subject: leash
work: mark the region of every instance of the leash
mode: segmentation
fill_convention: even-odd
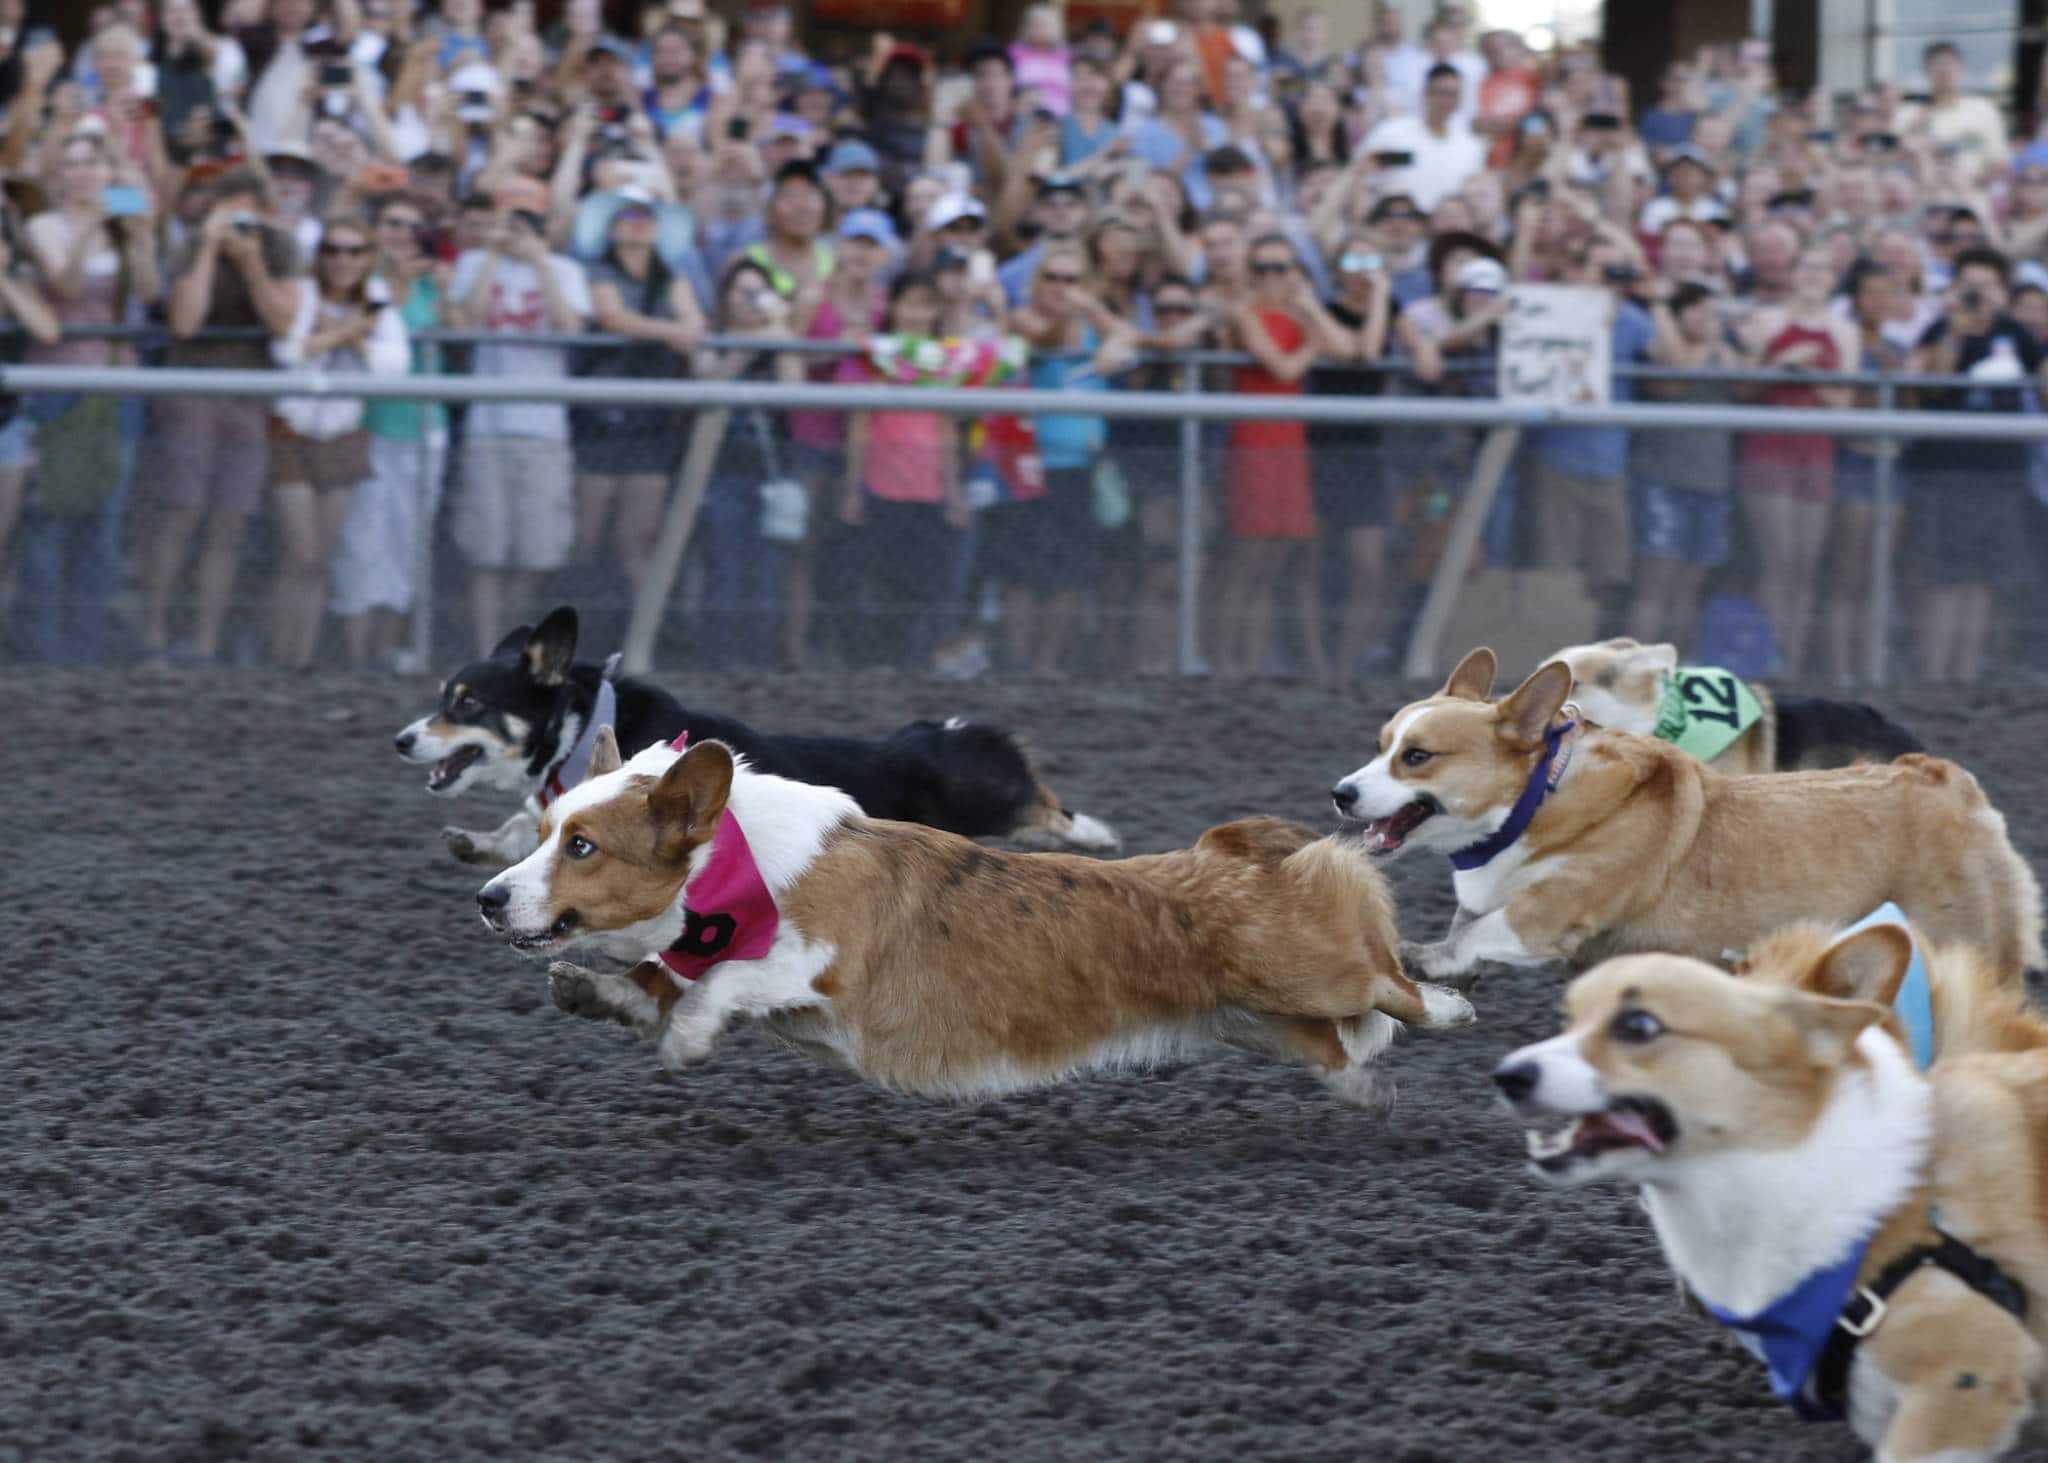
[[[1468,871],[1483,867],[1518,840],[1550,793],[1562,778],[1569,764],[1572,745],[1567,739],[1577,729],[1579,708],[1568,702],[1564,710],[1572,717],[1546,733],[1544,750],[1506,821],[1491,835],[1452,853],[1449,858],[1456,870]],[[1562,746],[1562,760],[1558,755]]]

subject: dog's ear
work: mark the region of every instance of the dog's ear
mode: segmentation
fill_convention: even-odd
[[[1849,1001],[1871,1002],[1887,1008],[1895,1000],[1909,968],[1915,948],[1907,929],[1891,923],[1867,927],[1832,944],[1817,969],[1816,979],[1807,987],[1820,994]]]
[[[598,728],[593,740],[586,780],[618,771],[623,763],[613,726],[604,723]]]
[[[1484,701],[1489,698],[1497,671],[1497,659],[1491,648],[1479,647],[1469,652],[1454,669],[1440,694],[1449,698]]]
[[[658,856],[672,864],[685,859],[692,846],[710,839],[729,797],[734,768],[731,750],[717,740],[693,743],[682,757],[671,765],[649,794],[649,809],[657,824],[656,847]]]
[[[1800,1031],[1806,1055],[1815,1067],[1839,1066],[1851,1055],[1861,1032],[1884,1019],[1887,1008],[1866,1001],[1840,1000],[1787,990],[1784,996],[1785,1006]]]
[[[1542,741],[1551,722],[1570,695],[1574,684],[1570,667],[1564,661],[1551,661],[1542,666],[1498,705],[1501,732],[1525,746]]]
[[[522,623],[506,634],[491,652],[490,658],[495,659],[522,654],[533,631],[532,627]]]
[[[577,613],[571,606],[561,606],[551,611],[532,632],[524,644],[523,656],[527,673],[536,683],[546,686],[562,685],[566,680],[574,659],[578,630]]]

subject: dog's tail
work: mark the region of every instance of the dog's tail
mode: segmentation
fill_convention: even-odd
[[[983,723],[951,718],[945,721],[920,720],[898,730],[890,739],[891,749],[920,821],[968,837],[1013,837],[1028,845],[1112,852],[1122,845],[1116,831],[1099,819],[1065,809],[1054,792],[1041,782],[1027,752],[1011,732]]]
[[[1775,695],[1776,771],[1798,771],[1842,767],[1861,762],[1889,762],[1902,755],[1926,750],[1917,737],[1868,704],[1809,697]]]

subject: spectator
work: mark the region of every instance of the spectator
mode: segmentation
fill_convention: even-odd
[[[20,642],[35,659],[62,664],[96,663],[106,652],[106,608],[120,580],[121,537],[141,419],[140,400],[93,404],[76,397],[41,397],[19,405],[0,435],[0,560],[19,504],[27,463],[44,431],[52,427],[38,491],[22,524],[21,570],[16,619]],[[53,207],[28,220],[25,259],[44,283],[40,292],[17,269],[0,270],[0,288],[10,315],[44,338],[30,342],[24,360],[34,365],[132,366],[133,350],[123,342],[104,339],[55,340],[57,330],[131,324],[161,297],[161,284],[148,212],[116,220],[105,216],[105,190],[116,175],[114,157],[103,134],[68,136],[58,150],[58,189]],[[59,437],[81,431],[114,438],[114,471],[85,482],[58,480],[68,465],[56,462]],[[42,321],[32,305],[46,297],[51,317]],[[12,231],[0,231],[2,248]]]
[[[1073,63],[1068,107],[1059,123],[1058,164],[1061,171],[1077,170],[1092,160],[1104,166],[1118,162],[1130,154],[1131,142],[1120,126],[1120,97],[1109,68],[1092,58],[1078,57]]]
[[[1089,218],[1089,200],[1084,184],[1076,177],[1058,173],[1039,181],[1033,213],[1039,236],[1032,244],[1003,264],[997,273],[1013,308],[1024,303],[1043,254],[1054,243],[1075,243],[1081,239]]]
[[[1017,90],[1035,95],[1036,104],[1063,118],[1069,112],[1072,54],[1066,43],[1061,6],[1054,3],[1035,3],[1025,8],[1017,40],[1008,48]]]
[[[1305,431],[1300,421],[1261,420],[1233,423],[1227,461],[1226,509],[1230,543],[1219,594],[1217,671],[1224,676],[1249,676],[1265,671],[1275,619],[1275,597],[1290,572],[1296,585],[1313,587],[1315,577],[1305,560],[1317,529]],[[1250,248],[1251,296],[1233,318],[1234,346],[1249,353],[1257,364],[1234,369],[1232,392],[1241,395],[1295,395],[1320,354],[1342,354],[1348,342],[1342,328],[1321,308],[1286,237],[1268,234],[1256,239]],[[1301,629],[1306,672],[1320,682],[1329,673],[1312,592]]]
[[[1532,62],[1528,47],[1515,32],[1497,29],[1482,38],[1481,51],[1487,66],[1484,80],[1478,83],[1476,113],[1471,122],[1476,133],[1488,142],[1488,166],[1502,168],[1513,151],[1521,122],[1535,110],[1541,99],[1543,76]]]
[[[245,102],[251,140],[259,148],[266,148],[286,138],[288,120],[325,46],[326,34],[315,28],[316,0],[270,0],[265,23],[235,31],[233,38],[246,58],[250,86]],[[480,10],[480,0],[447,0],[451,15],[466,5]],[[448,43],[443,41],[443,72],[453,68],[447,57]]]
[[[873,147],[858,138],[846,138],[834,144],[818,169],[818,174],[829,197],[832,210],[841,217],[854,210],[872,208],[881,204],[880,160]]]
[[[417,567],[423,554],[422,526],[434,522],[448,441],[447,412],[440,404],[380,399],[364,404],[363,426],[369,437],[369,475],[356,491],[335,558],[330,608],[342,619],[346,655],[353,668],[426,668],[399,654],[405,616],[414,606]],[[412,343],[411,374],[436,375],[441,367],[438,350],[418,337],[445,322],[449,268],[436,257],[437,236],[418,199],[402,192],[381,199],[374,216],[379,276]]]
[[[281,669],[307,670],[317,650],[328,586],[328,573],[359,484],[371,475],[368,434],[362,427],[363,402],[359,397],[280,398],[274,403],[270,432],[270,466],[281,551],[272,605],[271,660]],[[403,322],[382,281],[375,279],[371,229],[353,217],[338,217],[324,225],[313,272],[296,280],[296,309],[289,328],[271,343],[280,366],[313,369],[329,375],[404,373],[410,363],[410,345]]]
[[[1771,622],[1782,673],[1795,678],[1803,674],[1820,562],[1833,497],[1834,443],[1819,435],[1750,433],[1743,438],[1740,453],[1745,505],[1762,559],[1756,597]],[[1854,327],[1836,317],[1829,305],[1836,274],[1826,253],[1811,247],[1799,256],[1794,269],[1791,297],[1783,307],[1759,310],[1744,330],[1744,346],[1759,365],[1780,371],[1830,373],[1845,370],[1860,354]],[[1848,404],[1846,387],[1799,385],[1773,385],[1763,398],[1769,405],[1789,407]]]
[[[1688,142],[1674,145],[1667,152],[1662,174],[1665,193],[1654,199],[1641,210],[1638,229],[1644,236],[1659,236],[1674,219],[1702,223],[1727,220],[1727,210],[1714,193],[1716,173],[1713,163],[1705,153]]]
[[[1838,685],[1854,685],[1863,675],[1869,647],[1867,641],[1880,456],[1896,449],[1879,439],[1843,438],[1835,446],[1836,513],[1830,535],[1832,542],[1828,620],[1831,665]],[[1906,355],[1886,334],[1898,311],[1899,283],[1894,275],[1872,261],[1853,269],[1846,292],[1859,352],[1849,368],[1859,372],[1897,372],[1905,365]],[[1893,557],[1903,537],[1905,496],[1903,480],[1893,475],[1887,513]],[[1853,403],[1866,408],[1877,404],[1874,388],[1855,388]]]
[[[1012,150],[1021,140],[1027,117],[1019,110],[1015,92],[1015,67],[1008,50],[994,40],[984,40],[971,47],[962,61],[972,88],[948,134],[952,159],[966,163],[976,181],[993,189],[1001,189],[1008,174]]]
[[[790,547],[789,535],[767,533],[764,486],[787,481],[791,470],[781,446],[787,431],[777,412],[764,408],[738,408],[731,413],[711,471],[702,510],[701,552],[705,569],[705,624],[702,638],[707,662],[722,669],[773,665],[777,646],[775,624]],[[779,338],[789,334],[789,308],[766,269],[755,260],[742,257],[729,265],[719,287],[716,323],[721,334],[757,338]],[[793,379],[801,366],[797,358],[753,349],[700,350],[696,374],[705,379],[767,382]]]
[[[1607,634],[1625,607],[1631,545],[1627,474],[1630,435],[1627,428],[1546,428],[1529,433],[1536,567],[1578,570],[1601,609]],[[1649,316],[1622,291],[1641,278],[1640,261],[1633,242],[1610,227],[1579,245],[1567,282],[1604,289],[1615,302],[1611,360],[1617,365],[1641,360],[1655,335]],[[1612,382],[1612,400],[1633,400],[1632,381],[1618,376]]]
[[[1341,679],[1359,674],[1368,649],[1383,645],[1379,613],[1385,597],[1386,545],[1390,517],[1378,427],[1364,424],[1311,424],[1307,432],[1313,501],[1320,530],[1342,548],[1345,583],[1335,673]],[[1337,362],[1377,363],[1383,355],[1392,316],[1392,277],[1385,258],[1362,232],[1344,241],[1335,260],[1336,290],[1324,307],[1348,349],[1330,353]],[[1309,392],[1318,395],[1378,395],[1382,379],[1352,370],[1322,366],[1308,376]]]
[[[641,107],[662,139],[679,130],[701,130],[713,96],[691,29],[684,25],[671,23],[655,31],[650,47],[651,83],[641,97]]]
[[[834,253],[822,235],[830,219],[830,202],[817,172],[806,162],[790,162],[778,169],[763,215],[762,237],[744,250],[744,257],[762,268],[773,289],[786,303],[794,301],[800,290],[830,275]]]
[[[886,193],[900,197],[911,176],[924,164],[927,147],[929,96],[929,65],[924,52],[914,46],[892,45],[886,35],[878,34],[874,38],[879,55],[870,64],[870,79],[863,95],[862,111],[866,123],[865,134],[882,159],[882,185]]]
[[[1637,135],[1660,165],[1666,164],[1675,151],[1690,144],[1701,96],[1691,67],[1683,61],[1674,61],[1664,67],[1659,80],[1659,95],[1656,105],[1644,111],[1637,121]]]
[[[155,484],[163,505],[145,564],[141,649],[144,662],[160,664],[170,658],[168,635],[172,596],[195,540],[204,528],[189,658],[202,664],[216,659],[235,580],[248,516],[261,502],[269,476],[268,405],[262,399],[165,396],[156,399],[150,428],[155,460],[146,480]],[[289,235],[262,222],[270,197],[260,173],[237,167],[217,176],[194,193],[197,229],[170,266],[169,320],[174,340],[164,360],[167,367],[261,369],[271,366],[269,347],[259,338],[195,339],[203,331],[261,329],[272,337],[288,334],[296,311],[299,252]]]
[[[2028,461],[2024,442],[1925,440],[1908,442],[1904,460],[1909,487],[1909,526],[1924,591],[1920,614],[1920,676],[1929,683],[1976,684],[1982,677],[1993,596],[2028,571],[2023,506],[2028,489]],[[2005,313],[2010,277],[2009,262],[1994,250],[1973,248],[1958,257],[1942,315],[1929,326],[1908,366],[1911,373],[1968,377],[1968,386],[1927,388],[1907,393],[1908,404],[1924,410],[2009,413],[2024,411],[2048,356],[2031,334]]]
[[[1997,106],[1988,99],[1963,93],[1964,68],[1960,49],[1950,41],[1936,41],[1924,48],[1923,64],[1928,84],[1928,101],[1904,105],[1893,119],[1893,131],[1906,136],[1923,135],[1936,145],[1955,149],[1959,155],[1965,181],[1973,186],[2005,167],[2008,154],[2005,127]]]
[[[1382,166],[1382,184],[1388,191],[1407,195],[1423,210],[1433,209],[1441,199],[1456,192],[1485,162],[1484,148],[1459,115],[1466,85],[1458,68],[1441,62],[1428,71],[1419,117],[1392,117],[1376,125],[1361,146]]]
[[[861,530],[858,550],[873,605],[900,627],[903,663],[923,667],[937,643],[946,594],[957,578],[971,516],[963,492],[959,442],[951,420],[939,414],[913,410],[855,413],[849,425],[846,474],[840,508],[841,522]],[[898,275],[890,287],[886,331],[912,340],[932,337],[942,303],[935,283],[928,274],[909,272]]]
[[[571,414],[572,447],[578,473],[576,560],[594,564],[609,519],[614,551],[629,586],[637,590],[651,552],[685,432],[675,412],[666,408],[588,407]],[[687,281],[674,275],[655,250],[655,200],[642,190],[622,190],[609,222],[607,250],[587,274],[593,313],[598,329],[632,342],[621,348],[586,353],[589,374],[636,379],[671,379],[682,372],[703,339],[704,322]]]
[[[1131,153],[1153,168],[1172,173],[1179,181],[1190,207],[1207,211],[1214,199],[1203,165],[1208,154],[1228,140],[1228,129],[1220,119],[1202,108],[1201,69],[1189,60],[1170,65],[1160,81],[1157,116],[1138,124],[1131,132]]]
[[[567,412],[561,404],[476,402],[468,406],[453,534],[471,569],[472,630],[480,652],[487,654],[513,616],[539,612],[540,576],[564,565],[574,545],[575,525]],[[500,334],[577,333],[585,329],[593,308],[587,277],[579,264],[546,248],[545,189],[525,182],[502,185],[496,198],[496,212],[482,246],[460,255],[450,282],[450,318],[458,328]],[[486,344],[475,347],[472,374],[551,378],[567,376],[567,363],[558,345]]]

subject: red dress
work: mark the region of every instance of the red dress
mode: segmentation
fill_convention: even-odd
[[[1311,540],[1316,530],[1304,424],[1298,420],[1233,422],[1228,440],[1226,483],[1226,514],[1228,530],[1235,537]],[[1258,365],[1235,367],[1231,386],[1234,394],[1296,396],[1303,394],[1302,383],[1281,383]],[[1303,327],[1287,313],[1262,311],[1260,318],[1277,349],[1288,354],[1300,348],[1306,336]]]
[[[1809,434],[1750,433],[1745,436],[1741,453],[1743,486],[1750,490],[1814,501],[1828,501],[1833,494],[1835,444],[1831,437]],[[1829,373],[1843,368],[1832,332],[1788,323],[1767,345],[1761,359],[1768,366],[1778,354],[1808,343],[1818,346],[1818,361],[1812,368]],[[1786,383],[1771,387],[1764,398],[1769,405],[1785,408],[1815,407],[1822,404],[1816,387]]]

